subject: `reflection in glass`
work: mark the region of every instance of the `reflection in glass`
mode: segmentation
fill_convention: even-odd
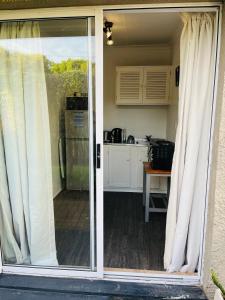
[[[78,19],[1,23],[0,28],[0,157],[0,233],[4,263],[28,264],[49,266],[66,265],[81,267],[90,267],[90,241],[90,221],[91,217],[90,208],[90,185],[92,185],[90,173],[90,131],[93,125],[89,106],[92,100],[90,96],[90,66],[94,66],[93,43],[95,37],[88,35],[88,18]]]

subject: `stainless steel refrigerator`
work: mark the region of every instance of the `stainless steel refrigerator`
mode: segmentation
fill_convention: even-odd
[[[88,118],[88,110],[65,110],[65,131],[66,153],[66,186],[68,190],[89,190],[89,141]]]

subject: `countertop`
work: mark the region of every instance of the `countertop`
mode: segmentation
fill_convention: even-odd
[[[104,146],[108,146],[106,145],[113,146],[126,146],[141,147],[148,147],[148,144],[140,144],[142,143],[138,144],[134,144],[122,143],[104,143]]]

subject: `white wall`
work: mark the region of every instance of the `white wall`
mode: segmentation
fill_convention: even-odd
[[[175,141],[176,130],[178,118],[178,93],[179,87],[176,87],[175,80],[175,70],[178,65],[180,65],[180,44],[181,26],[180,26],[177,31],[175,36],[174,36],[172,48],[172,64],[170,92],[170,105],[168,106],[167,117],[167,139],[173,141]]]
[[[166,138],[167,124],[167,107],[145,106],[115,106],[115,90],[116,66],[155,65],[171,65],[171,48],[167,45],[150,45],[148,46],[108,46],[104,48],[104,129],[109,130],[115,127],[127,128],[127,135],[131,134],[137,137],[143,137],[150,134],[155,137]]]
[[[62,189],[62,182],[60,170],[59,157],[59,148],[58,146],[59,142],[59,138],[62,137],[62,115],[64,106],[65,98],[63,93],[61,96],[60,89],[56,88],[57,84],[56,80],[54,78],[51,74],[46,74],[46,81],[48,100],[49,119],[50,127],[51,147],[52,169],[53,191],[54,198]]]

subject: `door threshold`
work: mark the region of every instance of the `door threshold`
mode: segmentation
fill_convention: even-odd
[[[175,275],[198,276],[198,273],[196,272],[190,272],[186,273],[182,272],[177,272],[169,273],[165,271],[155,270],[140,269],[124,268],[111,268],[108,267],[104,268],[104,271],[108,273],[109,271],[110,273],[113,272],[117,273],[122,272],[138,273],[155,274],[171,274]]]
[[[112,268],[104,268],[104,280],[110,280],[130,282],[136,282],[160,284],[165,284],[188,285],[200,285],[200,277],[198,273],[186,273],[178,272],[170,273],[165,271],[149,270],[134,269]]]

